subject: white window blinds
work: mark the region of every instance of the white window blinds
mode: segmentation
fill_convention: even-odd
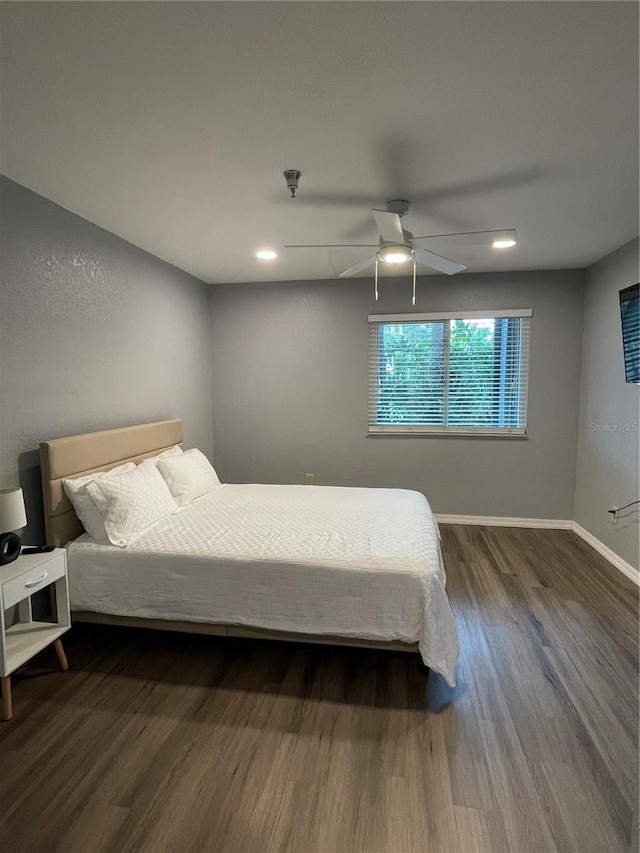
[[[531,310],[524,309],[519,311],[465,312],[449,314],[372,315],[369,320],[369,433],[384,433],[526,435],[527,391]]]

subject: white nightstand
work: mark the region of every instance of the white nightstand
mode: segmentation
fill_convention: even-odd
[[[70,618],[66,555],[65,549],[56,549],[48,553],[23,555],[13,562],[0,568],[0,661],[2,688],[3,718],[8,721],[12,716],[11,673],[48,645],[53,643],[62,669],[69,669],[60,638],[71,626]],[[54,593],[51,597],[51,621],[34,621],[32,616],[31,595],[48,587]],[[13,611],[16,606],[19,621],[7,628],[7,611]]]

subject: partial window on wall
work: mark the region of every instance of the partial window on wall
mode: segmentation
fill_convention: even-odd
[[[374,315],[369,317],[369,433],[493,435],[525,435],[527,424],[527,392],[531,309],[514,311],[466,312],[443,314]]]

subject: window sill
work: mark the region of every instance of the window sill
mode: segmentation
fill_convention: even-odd
[[[393,427],[370,427],[367,434],[368,438],[398,437],[479,438],[518,439],[523,440],[529,439],[525,429],[502,430],[489,429],[455,428]]]

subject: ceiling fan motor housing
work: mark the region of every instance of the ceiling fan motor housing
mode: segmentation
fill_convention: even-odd
[[[386,208],[389,213],[394,213],[401,217],[405,216],[409,212],[410,202],[405,199],[395,199],[387,202],[386,204]]]

